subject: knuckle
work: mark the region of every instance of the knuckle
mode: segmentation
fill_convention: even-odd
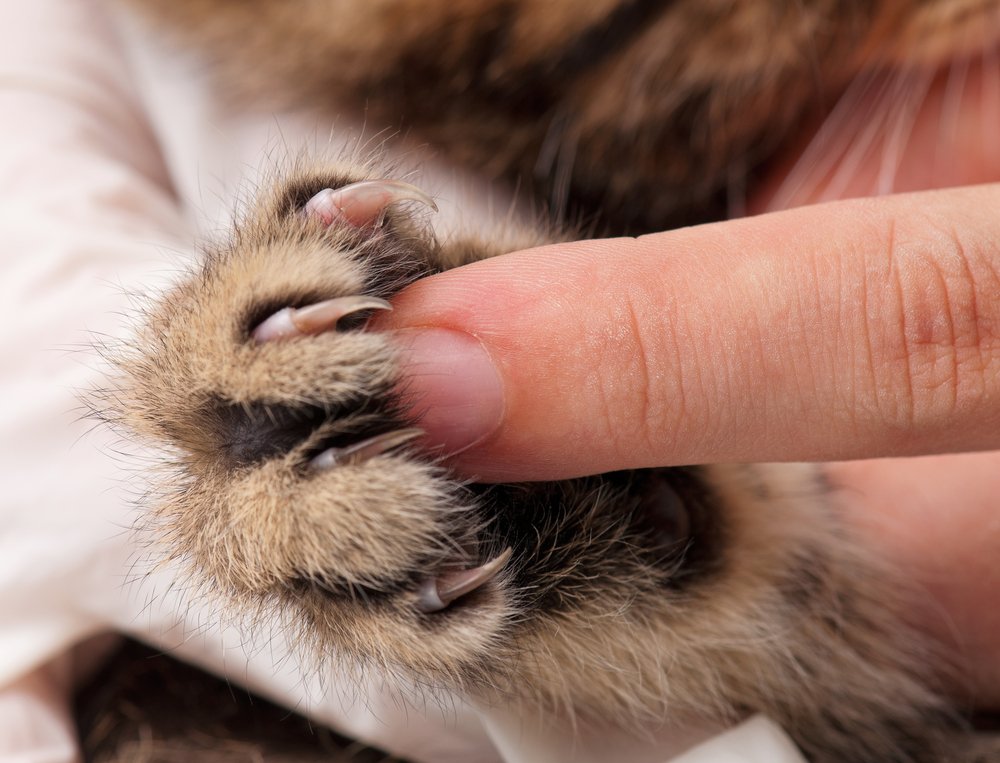
[[[603,404],[602,427],[615,451],[628,460],[643,460],[646,455],[664,451],[664,441],[673,427],[666,426],[667,413],[664,409],[664,389],[668,384],[662,359],[663,352],[662,343],[656,339],[650,323],[655,312],[648,309],[641,298],[634,294],[615,305],[610,326],[617,326],[616,330],[605,336],[600,352],[607,373],[601,375],[599,396]]]
[[[907,427],[920,427],[942,423],[981,399],[985,392],[986,380],[997,345],[999,319],[997,305],[998,267],[990,250],[975,244],[951,227],[925,228],[915,237],[898,231],[891,237],[888,262],[889,298],[885,314],[891,317],[881,329],[886,339],[883,389],[892,389],[897,393],[887,398],[892,401],[895,415]]]

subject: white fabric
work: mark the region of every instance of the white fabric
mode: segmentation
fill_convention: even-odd
[[[8,763],[60,763],[77,760],[76,743],[67,700],[71,685],[68,679],[67,655],[22,677],[7,685],[0,694],[0,759]]]
[[[0,762],[70,763],[78,757],[67,708],[73,674],[97,659],[70,648],[97,633],[127,632],[355,736],[415,760],[478,762],[583,760],[571,735],[548,731],[533,734],[458,704],[422,713],[380,689],[378,680],[363,688],[334,675],[306,678],[277,633],[248,646],[242,634],[217,625],[213,612],[185,598],[170,569],[152,568],[132,542],[132,495],[139,487],[135,462],[118,458],[115,438],[82,418],[75,392],[97,384],[103,370],[89,345],[127,332],[128,293],[168,283],[189,258],[195,234],[223,228],[244,178],[305,147],[314,148],[331,129],[307,116],[238,113],[221,108],[189,61],[158,51],[135,26],[93,0],[34,0],[0,4],[0,285],[0,451],[4,477],[0,509]],[[442,199],[444,221],[479,219],[489,211],[491,192],[445,168],[430,166],[421,182]],[[666,740],[630,741],[625,763],[665,760],[711,732],[689,729]],[[358,135],[347,119],[337,121],[332,143],[346,145]],[[751,733],[761,738],[781,738],[778,729],[757,725]],[[684,762],[760,760],[752,757],[698,758]],[[626,749],[605,738],[599,749]],[[774,763],[794,762],[795,757],[768,757]]]
[[[700,745],[686,753],[674,759],[672,763],[805,763],[805,759],[782,729],[773,722],[762,716],[754,716],[738,726]]]

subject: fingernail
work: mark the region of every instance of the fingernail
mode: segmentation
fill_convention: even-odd
[[[403,352],[404,393],[417,420],[417,425],[426,432],[428,444],[440,447],[446,455],[453,455],[485,439],[499,428],[504,412],[504,398],[502,381],[493,361],[478,339],[464,333],[443,329],[425,329],[399,331],[396,336]]]

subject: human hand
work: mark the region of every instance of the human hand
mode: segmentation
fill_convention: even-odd
[[[830,203],[633,239],[576,242],[517,253],[425,279],[402,294],[384,324],[401,330],[410,349],[410,380],[429,438],[453,454],[454,467],[481,480],[555,479],[618,469],[726,461],[836,460],[983,451],[1000,446],[1000,186],[980,186]],[[1000,615],[991,612],[1000,564],[1000,454],[981,454],[831,465],[828,471],[856,525],[930,593],[933,605],[920,614],[929,630],[954,645],[960,660],[976,669],[963,689],[982,704],[1000,703]],[[967,71],[958,95],[946,74],[930,88],[895,170],[896,191],[1000,179],[1000,159],[986,136],[982,71]],[[818,165],[816,179],[790,161],[751,198],[751,210],[813,202],[834,193],[849,196],[877,191],[880,171],[847,152],[840,166]],[[928,157],[944,149],[947,165],[928,174]],[[952,111],[951,142],[942,143],[944,110]],[[788,190],[796,171],[808,181]]]

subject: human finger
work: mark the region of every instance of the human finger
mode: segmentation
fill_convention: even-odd
[[[430,439],[457,455],[458,467],[483,479],[552,479],[617,469],[718,461],[826,460],[983,449],[1000,447],[1000,224],[996,218],[1000,187],[981,186],[865,200],[842,201],[642,237],[559,244],[499,257],[422,280],[401,294],[387,322],[409,349],[407,379]]]

